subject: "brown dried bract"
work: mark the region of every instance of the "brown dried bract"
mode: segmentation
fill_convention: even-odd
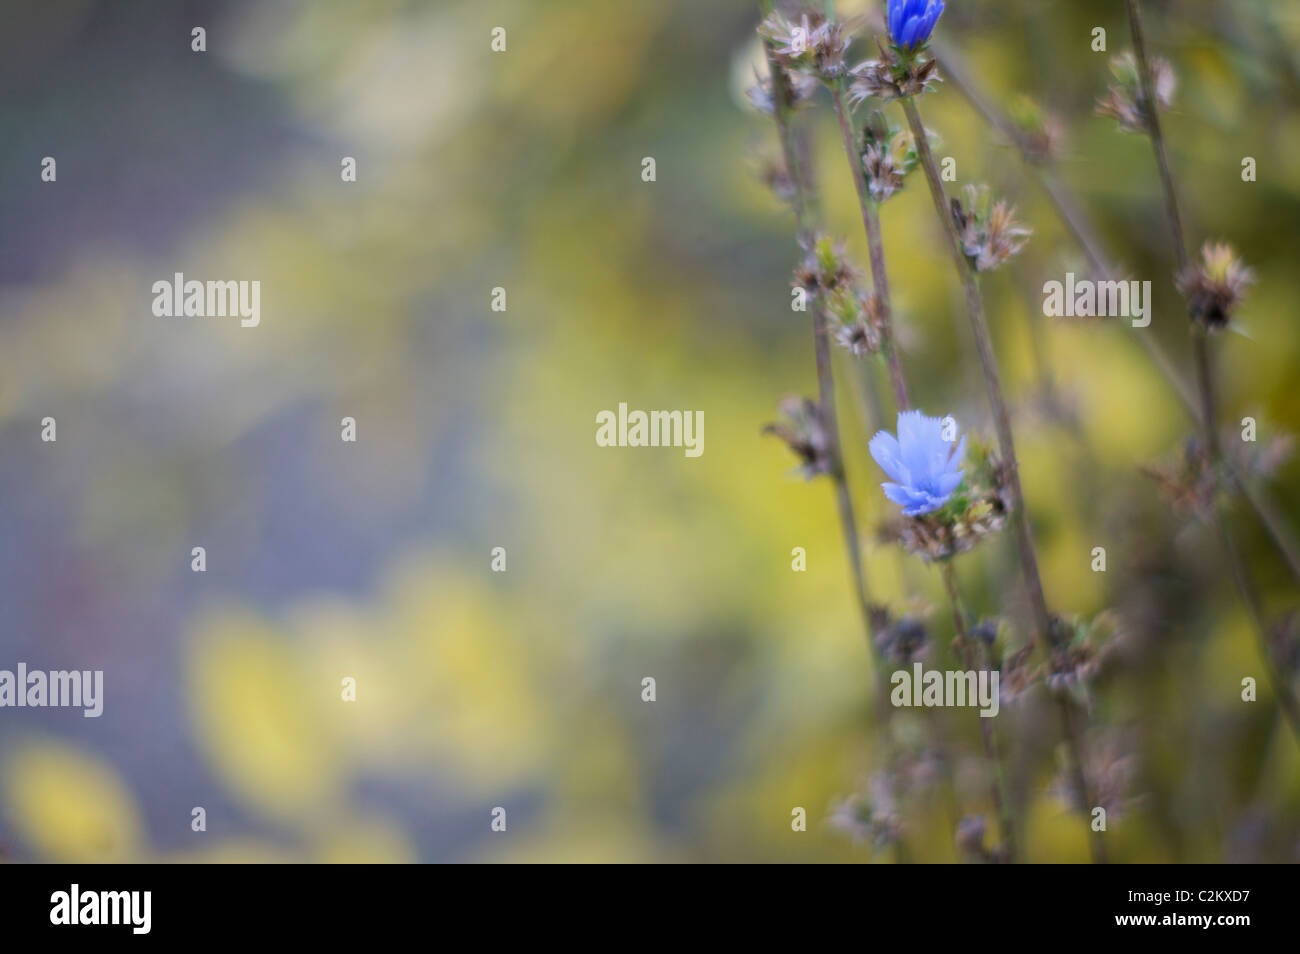
[[[1222,243],[1207,243],[1203,246],[1200,261],[1189,265],[1177,278],[1177,287],[1187,300],[1189,313],[1193,321],[1208,331],[1219,331],[1227,326],[1233,313],[1244,297],[1246,289],[1254,280],[1254,272],[1244,265],[1229,245]]]

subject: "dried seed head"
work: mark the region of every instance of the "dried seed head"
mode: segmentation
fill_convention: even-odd
[[[1104,611],[1089,619],[1076,617],[1069,620],[1053,616],[1048,636],[1050,650],[1046,674],[1046,684],[1051,691],[1067,694],[1086,710],[1091,711],[1093,703],[1092,686],[1113,658],[1122,639],[1118,615],[1109,611]]]
[[[766,434],[772,434],[782,439],[800,461],[800,467],[795,471],[807,480],[832,471],[832,462],[829,440],[819,405],[810,399],[790,396],[782,400],[780,407],[787,421],[768,424],[762,431]]]
[[[1040,164],[1059,158],[1065,135],[1064,126],[1057,117],[1045,111],[1032,99],[1022,95],[1013,102],[1010,113],[1017,142],[1029,162]]]
[[[836,329],[835,339],[838,344],[858,358],[862,358],[880,351],[881,343],[879,336],[874,328],[860,321],[853,324],[842,325]]]
[[[1097,649],[1087,637],[1087,626],[1073,625],[1054,617],[1049,637],[1052,646],[1046,678],[1047,686],[1054,691],[1071,693],[1086,698],[1087,683],[1099,673],[1100,659]]]
[[[760,182],[771,191],[776,198],[780,201],[788,203],[793,201],[797,193],[797,186],[784,161],[767,157],[758,160],[757,169],[757,176]]]
[[[904,177],[914,169],[920,160],[910,133],[888,124],[880,110],[873,110],[863,127],[860,154],[870,196],[875,202],[882,202],[898,192],[904,186]]]
[[[882,542],[899,542],[907,551],[919,556],[927,563],[948,558],[971,549],[989,534],[1001,529],[1005,525],[1006,513],[986,503],[971,505],[959,519],[950,519],[942,512],[915,517],[902,517],[881,526],[880,535]]]
[[[878,297],[855,289],[851,292],[842,292],[832,296],[830,311],[838,320],[835,336],[836,343],[860,359],[879,352],[882,347],[884,332],[883,312]]]
[[[1131,51],[1111,59],[1110,67],[1113,78],[1105,96],[1098,100],[1096,110],[1098,114],[1114,118],[1122,131],[1148,133],[1148,123],[1137,63]],[[1158,57],[1151,60],[1152,80],[1158,110],[1166,110],[1170,107],[1176,86],[1176,77],[1168,61]]]
[[[877,42],[880,58],[860,63],[848,72],[852,78],[849,97],[854,106],[873,96],[884,102],[906,97],[921,95],[929,91],[933,85],[941,81],[937,73],[937,60],[923,51],[905,57],[893,48],[886,49]]]
[[[882,202],[892,196],[904,186],[904,175],[896,166],[889,152],[873,144],[866,147],[862,155],[862,161],[867,180],[869,194],[874,201]]]
[[[1199,438],[1191,437],[1184,442],[1180,455],[1173,462],[1140,468],[1140,472],[1155,481],[1161,494],[1170,502],[1178,515],[1193,515],[1202,520],[1209,520],[1212,515],[1218,491],[1218,486],[1210,457]]]
[[[1244,297],[1246,289],[1254,280],[1254,273],[1239,260],[1230,245],[1220,243],[1206,243],[1203,247],[1200,261],[1191,264],[1176,278],[1177,287],[1187,300],[1190,318],[1206,331],[1219,331],[1227,326],[1234,311]]]
[[[1004,658],[1000,670],[999,691],[1000,705],[1012,705],[1022,700],[1042,676],[1042,667],[1033,663],[1033,645],[1026,645],[1015,652],[1007,654]]]
[[[1137,776],[1139,766],[1131,733],[1123,730],[1113,730],[1101,735],[1095,735],[1088,740],[1083,776],[1090,784],[1090,799],[1076,788],[1076,773],[1067,764],[1062,764],[1053,787],[1058,797],[1077,810],[1088,812],[1097,807],[1105,809],[1109,823],[1130,813],[1142,797],[1131,795],[1132,786]]]
[[[792,285],[807,290],[810,295],[831,294],[851,287],[859,274],[847,258],[844,243],[834,241],[826,235],[813,236],[811,249],[807,250],[804,260],[795,270]]]
[[[893,780],[887,775],[878,772],[868,780],[868,793],[852,795],[833,805],[829,819],[832,826],[848,834],[854,841],[871,845],[874,850],[879,851],[897,842],[903,834],[903,823],[893,791]]]
[[[990,620],[982,620],[970,629],[971,636],[988,647],[992,647],[998,638],[999,622],[995,619]]]
[[[1022,250],[1032,232],[1015,221],[1015,208],[1002,201],[992,203],[987,187],[966,186],[966,206],[956,199],[952,200],[952,213],[965,255],[978,272],[988,271],[1001,266]]]
[[[912,615],[893,618],[887,608],[873,605],[870,609],[876,644],[883,657],[900,666],[907,666],[928,656],[930,648],[926,626],[922,620]]]
[[[823,80],[835,80],[846,73],[845,57],[848,41],[843,25],[817,12],[804,12],[797,21],[791,21],[777,11],[764,18],[758,29],[759,34],[772,44],[772,51],[778,62],[790,69],[808,72]]]
[[[783,103],[794,109],[801,108],[810,102],[817,89],[817,79],[805,73],[782,69],[777,71],[781,82],[781,97],[779,101],[774,93],[772,76],[764,77],[755,73],[755,84],[746,90],[746,94],[757,110],[768,115],[774,115],[778,106]]]

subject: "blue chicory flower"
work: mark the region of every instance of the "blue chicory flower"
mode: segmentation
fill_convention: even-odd
[[[888,0],[888,24],[890,37],[900,50],[911,51],[924,44],[929,38],[945,7],[944,0]]]
[[[962,480],[963,471],[958,469],[965,454],[965,436],[955,447],[943,437],[942,419],[929,417],[919,410],[899,412],[897,420],[897,437],[883,430],[877,433],[869,443],[870,454],[894,482],[881,483],[887,499],[903,507],[904,516],[919,516],[936,510],[943,506]]]

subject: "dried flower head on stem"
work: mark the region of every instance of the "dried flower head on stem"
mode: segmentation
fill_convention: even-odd
[[[774,116],[780,103],[785,103],[795,110],[809,104],[818,87],[817,79],[805,73],[788,70],[784,70],[779,73],[783,96],[778,98],[773,86],[773,77],[764,77],[755,72],[755,84],[746,90],[746,95],[757,110],[765,115]]]
[[[1132,52],[1126,52],[1111,59],[1110,68],[1113,78],[1104,97],[1098,100],[1096,113],[1114,118],[1123,132],[1148,133],[1149,127],[1138,64]],[[1176,87],[1176,78],[1170,63],[1156,56],[1151,62],[1153,87],[1157,108],[1162,111],[1170,108]]]
[[[819,12],[804,12],[797,20],[791,20],[776,11],[767,16],[758,29],[759,35],[772,42],[774,55],[781,64],[791,71],[810,73],[824,81],[835,81],[846,73],[845,54],[849,42],[843,24],[829,19]]]
[[[1244,265],[1230,246],[1225,243],[1207,243],[1202,248],[1201,259],[1188,265],[1177,277],[1177,287],[1187,300],[1189,314],[1194,323],[1207,332],[1220,331],[1227,327],[1248,286],[1254,281],[1254,271]]]
[[[870,845],[873,851],[879,851],[897,843],[903,836],[903,820],[893,788],[894,781],[885,773],[877,773],[868,780],[866,792],[848,796],[832,806],[829,818],[831,826],[847,833],[857,842]]]
[[[1022,94],[1012,102],[1009,112],[1010,132],[1014,135],[1017,147],[1026,161],[1032,164],[1044,164],[1052,162],[1060,158],[1065,137],[1065,129],[1059,118],[1043,109],[1036,101]]]
[[[981,272],[993,270],[1003,265],[1022,250],[1032,232],[1016,221],[1014,207],[1001,200],[994,202],[987,187],[967,186],[965,190],[966,201],[952,200],[951,211],[961,243],[963,252],[975,270]]]
[[[869,98],[875,97],[883,102],[924,94],[941,80],[937,72],[938,61],[926,52],[903,53],[894,48],[888,48],[877,42],[880,57],[857,64],[849,72],[851,79],[849,95],[850,103],[855,106]]]
[[[968,457],[965,436],[958,441],[954,423],[950,431],[943,420],[926,417],[920,410],[899,413],[897,437],[883,431],[874,436],[868,449],[892,481],[881,484],[888,499],[904,508],[900,517],[880,527],[881,540],[898,543],[927,562],[948,559],[975,546],[979,540],[1003,526],[1010,506],[1005,470],[987,448],[977,443]]]
[[[928,656],[931,647],[925,622],[916,616],[909,613],[899,617],[893,616],[886,606],[874,605],[871,609],[878,648],[883,657],[896,665],[905,667]]]
[[[1160,493],[1173,507],[1176,514],[1193,516],[1206,522],[1213,518],[1218,494],[1218,486],[1211,457],[1203,441],[1192,436],[1185,441],[1176,459],[1171,462],[1151,465],[1140,468],[1140,472],[1155,482]]]
[[[831,310],[840,321],[835,331],[835,342],[859,359],[881,352],[884,341],[883,317],[879,299],[876,295],[857,291],[852,297],[842,296],[845,300],[838,310],[834,305]]]
[[[794,396],[789,396],[782,400],[780,408],[786,420],[767,424],[762,433],[775,435],[783,441],[801,462],[796,472],[809,481],[817,476],[832,473],[834,465],[829,437],[818,404],[810,398]]]
[[[915,169],[919,161],[914,143],[909,132],[887,123],[883,113],[877,110],[871,113],[862,129],[861,162],[866,177],[870,199],[878,203],[884,202],[903,188],[906,175]]]
[[[1136,808],[1143,796],[1131,793],[1138,774],[1137,750],[1130,732],[1118,730],[1093,733],[1088,750],[1086,776],[1092,783],[1092,790],[1086,794],[1078,790],[1077,779],[1067,765],[1063,765],[1052,787],[1060,799],[1077,810],[1090,812],[1096,808],[1104,808],[1108,824],[1123,818]]]

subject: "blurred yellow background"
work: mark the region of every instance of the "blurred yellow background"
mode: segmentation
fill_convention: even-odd
[[[788,304],[794,225],[753,173],[777,149],[771,124],[742,95],[760,58],[756,5],[739,2],[338,2],[119,4],[59,1],[4,11],[1,116],[10,139],[0,165],[0,667],[104,669],[106,712],[0,711],[0,859],[19,861],[885,861],[825,821],[877,766],[881,734],[829,486],[794,479],[788,452],[760,431],[785,393],[815,393],[810,332]],[[989,182],[1035,231],[1025,255],[985,282],[1051,602],[1084,618],[1119,607],[1141,649],[1099,695],[1099,723],[1123,732],[1138,765],[1129,810],[1108,833],[1118,860],[1293,860],[1300,843],[1300,755],[1265,697],[1252,709],[1237,700],[1240,675],[1260,674],[1257,653],[1205,527],[1181,524],[1137,468],[1172,455],[1192,428],[1154,368],[1118,327],[1041,317],[1040,285],[1084,264],[1030,176],[949,85],[921,104],[962,182]],[[1300,10],[1287,4],[1148,3],[1152,40],[1181,78],[1166,128],[1193,238],[1228,238],[1259,273],[1236,334],[1222,344],[1224,421],[1254,415],[1269,440],[1300,425],[1294,377],[1300,244]],[[1026,94],[1061,117],[1067,135],[1061,172],[1114,252],[1157,288],[1154,333],[1182,363],[1188,355],[1149,144],[1091,112],[1108,75],[1089,30],[1107,26],[1112,54],[1128,47],[1122,4],[951,2],[937,32],[1003,106]],[[882,211],[890,276],[918,406],[992,434],[957,288],[919,177]],[[871,541],[870,526],[887,516],[852,358],[837,351],[841,416],[874,599],[926,613],[940,645],[951,636],[937,573]],[[1016,781],[1030,860],[1086,861],[1084,831],[1051,789],[1055,742],[1033,706],[999,719],[1023,765]],[[260,280],[262,324],[153,317],[150,286],[179,270],[194,278]],[[703,410],[706,452],[597,447],[595,414],[619,406]],[[812,116],[818,180],[829,227],[866,261],[851,183],[824,103]],[[1005,533],[959,564],[963,585],[982,614],[1015,613],[1014,555]],[[936,795],[903,804],[911,857],[955,861],[952,808]],[[1295,591],[1249,512],[1233,512],[1271,612],[1294,608]],[[987,812],[974,722],[949,713],[962,812]],[[1296,464],[1285,464],[1269,491],[1300,522]],[[1078,426],[1041,410],[1047,378]],[[904,740],[923,731],[920,716],[892,720]],[[1108,574],[1088,570],[1095,545],[1109,548]],[[358,182],[340,181],[341,157],[357,158]],[[191,547],[206,547],[208,571],[190,572]],[[43,417],[58,419],[57,443],[39,441]],[[1258,159],[1259,182],[1239,179],[1245,155]],[[808,572],[791,572],[791,548],[807,548]],[[194,25],[207,28],[207,53],[189,49]],[[38,176],[45,155],[58,158],[57,183]],[[344,416],[357,419],[357,443],[339,441]],[[808,832],[791,831],[792,808],[807,808]],[[489,309],[492,288],[507,289],[508,310]],[[491,548],[506,548],[507,571],[491,571]],[[508,31],[504,54],[488,47],[495,26]],[[340,700],[343,678],[356,679],[357,702]],[[490,830],[495,806],[508,811],[507,831]],[[644,156],[656,158],[656,182],[641,181]],[[191,830],[193,807],[206,808],[206,832]]]

